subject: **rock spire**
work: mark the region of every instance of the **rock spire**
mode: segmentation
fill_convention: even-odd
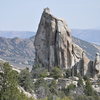
[[[91,61],[85,54],[85,51],[77,45],[76,44],[72,42],[72,39],[71,32],[66,23],[64,20],[60,19],[57,18],[52,15],[49,8],[45,8],[41,17],[41,19],[38,28],[35,38],[34,44],[35,46],[35,59],[34,64],[37,64],[48,69],[49,71],[53,68],[51,67],[57,66],[61,67],[63,69],[70,69],[71,71],[71,75],[73,76],[79,74],[83,76],[85,75],[92,76],[93,76],[93,72],[95,74],[100,74],[100,59],[98,55],[98,53],[96,57],[95,62]]]
[[[49,8],[45,8],[43,13],[41,19],[37,32],[35,39],[34,46],[35,44],[36,56],[35,62],[42,65],[42,66],[47,67],[48,67],[49,70],[50,68],[55,66],[59,66],[66,69],[66,68],[70,68],[72,64],[72,40],[70,32],[70,30],[66,24],[64,20],[60,19],[57,18],[53,16],[50,12]]]

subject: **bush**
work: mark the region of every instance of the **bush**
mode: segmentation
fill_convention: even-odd
[[[60,100],[72,100],[71,97],[65,97]]]
[[[56,81],[54,79],[49,86],[49,89],[52,95],[58,95],[58,91]]]
[[[0,85],[2,88],[0,90],[0,100],[34,100],[30,98],[29,98],[22,93],[21,93],[17,87],[18,85],[18,80],[17,82],[18,78],[18,73],[16,71],[12,70],[12,67],[8,64],[10,63],[4,63],[3,65],[2,63],[3,72],[2,76],[1,75],[0,78],[1,76],[2,78],[2,86],[0,83]]]
[[[55,79],[61,78],[62,76],[62,71],[59,67],[55,67],[51,70],[50,75],[50,76],[54,78]]]
[[[42,78],[41,78],[37,79],[37,80],[34,84],[34,88],[35,92],[38,96],[38,98],[46,98],[49,94],[50,96],[49,92],[49,88],[47,82]]]
[[[46,68],[45,70],[45,68],[38,65],[34,65],[36,66],[33,66],[31,73],[33,78],[44,78],[48,76],[48,72]]]
[[[89,78],[85,75],[83,78],[85,81],[89,80]]]
[[[47,87],[47,82],[42,78],[41,78],[37,79],[37,80],[34,84],[34,89],[37,90],[40,86]]]
[[[95,93],[93,89],[90,81],[88,79],[86,82],[85,91],[84,91],[87,96],[94,96]]]
[[[28,68],[27,68],[23,70],[22,70],[19,75],[19,85],[25,89],[26,91],[31,92],[33,87],[33,84],[31,75]]]
[[[83,86],[83,81],[81,76],[79,76],[79,79],[77,84],[79,87]]]
[[[64,91],[65,95],[69,95],[70,91],[75,89],[77,87],[73,84],[69,84],[71,85],[67,86],[66,90],[65,88]]]
[[[65,78],[69,78],[71,75],[71,70],[69,69],[68,68],[65,72]]]
[[[92,96],[80,95],[81,96],[76,96],[72,97],[75,99],[72,100],[100,100],[100,99],[97,95],[96,97]]]
[[[45,68],[41,73],[40,71],[39,78],[44,78],[48,76],[48,72]]]
[[[88,100],[88,97],[83,95],[79,96],[74,96],[74,100]]]

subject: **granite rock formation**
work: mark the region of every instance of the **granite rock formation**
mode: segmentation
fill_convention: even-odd
[[[49,8],[45,8],[47,9],[44,9],[40,22],[35,38],[34,42],[35,50],[35,59],[34,64],[39,64],[41,66],[47,68],[49,71],[53,68],[51,67],[57,66],[61,67],[63,69],[71,69],[72,76],[76,74],[81,74],[83,77],[84,75],[93,76],[90,74],[92,74],[94,69],[93,65],[93,61],[90,60],[85,54],[84,50],[74,43],[72,41],[71,31],[70,30],[66,24],[64,20],[60,19],[57,18],[53,16],[50,12]],[[97,63],[96,65],[95,63],[95,68],[98,67]],[[97,70],[98,72],[98,69]]]
[[[100,75],[100,57],[99,53],[97,53],[95,58],[94,65],[94,70],[95,68],[94,73],[95,77]]]
[[[72,40],[71,36],[70,31],[64,20],[59,19],[50,14],[50,10],[47,8],[45,8],[43,13],[41,19],[37,33],[35,39],[34,46],[35,44],[36,55],[35,62],[38,63],[47,68],[47,66],[49,70],[50,69],[55,66],[61,66],[59,67],[64,68],[66,69],[71,67],[72,65]]]

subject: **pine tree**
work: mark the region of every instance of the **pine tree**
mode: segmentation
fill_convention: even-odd
[[[62,76],[62,71],[59,67],[55,67],[51,70],[50,75],[50,76],[54,78],[55,79],[61,78]]]
[[[85,94],[88,96],[93,96],[94,95],[94,91],[92,87],[91,83],[88,79],[86,82],[85,90]]]
[[[12,70],[12,67],[8,64],[10,63],[5,63],[1,65],[0,64],[0,68],[1,66],[2,68],[3,73],[1,75],[0,73],[0,78],[2,78],[2,84],[0,84],[0,100],[35,100],[32,98],[28,98],[27,95],[26,97],[24,93],[20,92],[18,88],[17,89],[18,85],[18,73],[16,71]]]
[[[19,93],[19,90],[17,88],[17,72],[12,70],[11,65],[10,67],[9,63],[4,63],[3,68],[4,73],[3,73],[2,77],[3,79],[2,84],[1,88],[2,86],[0,93],[0,95],[1,99],[0,100],[13,100],[16,98]]]
[[[24,88],[26,91],[31,92],[33,87],[33,84],[31,75],[28,68],[27,68],[23,70],[22,70],[19,76],[19,82],[20,86]]]

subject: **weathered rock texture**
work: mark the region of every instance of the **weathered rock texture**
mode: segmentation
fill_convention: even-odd
[[[40,64],[42,64],[42,66],[50,68],[55,66],[59,66],[63,68],[70,68],[72,65],[72,39],[70,33],[70,31],[67,26],[65,22],[65,21],[62,20],[54,17],[54,16],[50,14],[50,12],[48,8],[46,8],[43,13],[41,19],[37,33],[35,39],[36,58],[35,61]]]
[[[94,63],[94,67],[95,71],[94,69],[95,73],[95,78],[97,74],[98,77],[100,74],[100,57],[99,53],[97,53],[95,59]]]
[[[52,67],[57,66],[61,67],[63,69],[71,69],[72,71],[72,75],[78,74],[78,73],[82,75],[82,76],[85,75],[91,76],[91,73],[93,73],[93,69],[94,69],[93,65],[93,61],[89,61],[91,60],[86,56],[84,50],[77,45],[72,42],[72,38],[70,32],[71,34],[70,30],[66,24],[64,20],[60,19],[57,18],[53,16],[50,12],[49,8],[45,8],[43,13],[41,19],[37,32],[34,43],[35,47],[35,64],[38,64],[46,68],[48,68],[48,70],[52,69]],[[98,67],[96,63],[95,66],[97,66]]]

